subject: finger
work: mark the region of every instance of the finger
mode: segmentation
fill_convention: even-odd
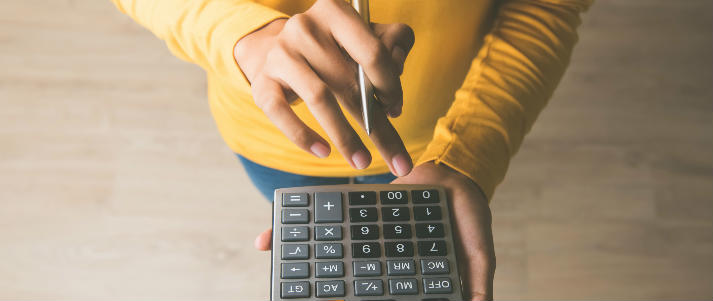
[[[267,251],[271,249],[272,233],[272,228],[271,228],[264,231],[257,236],[254,243],[255,248],[262,251]]]
[[[374,33],[368,24],[361,19],[354,9],[349,6],[344,0],[319,1],[313,8],[322,17],[318,19],[322,26],[328,27],[336,42],[343,47],[349,55],[353,59],[363,67],[366,74],[372,83],[379,99],[385,107],[387,112],[393,113],[403,105],[403,95],[401,83],[398,77],[397,67],[393,62],[391,56],[382,42]]]
[[[352,166],[357,169],[365,169],[371,162],[371,156],[355,131],[349,124],[341,110],[334,96],[328,87],[315,73],[301,57],[282,61],[280,71],[277,75],[303,99],[312,113],[339,151]]]
[[[391,55],[392,59],[398,68],[398,75],[402,74],[405,61],[415,42],[415,35],[412,29],[408,25],[400,23],[392,24],[387,24],[371,23],[375,33],[382,41]]]
[[[329,144],[317,133],[302,122],[289,105],[285,97],[283,90],[280,84],[269,78],[263,76],[254,82],[252,89],[253,96],[257,105],[288,139],[304,150],[318,157],[323,158],[329,155],[330,151]]]
[[[410,157],[400,136],[387,117],[386,114],[380,106],[372,106],[372,116],[373,130],[369,137],[374,143],[382,157],[393,174],[399,177],[407,175],[412,170],[413,166],[412,158]],[[363,127],[363,119],[359,118],[361,113],[359,104],[352,102],[341,102],[346,110],[350,112]]]

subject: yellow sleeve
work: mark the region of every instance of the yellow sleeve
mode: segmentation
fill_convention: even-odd
[[[133,18],[136,22],[147,28],[166,43],[171,52],[179,58],[199,65],[208,72],[240,88],[249,90],[249,84],[236,63],[233,54],[234,47],[238,40],[272,21],[279,18],[287,17],[285,14],[249,0],[112,0],[119,10]]]
[[[576,28],[581,22],[579,15],[591,5],[592,0],[513,0],[501,2],[491,32],[485,37],[483,46],[474,60],[461,88],[456,92],[454,101],[446,115],[438,120],[433,139],[417,163],[432,161],[449,166],[469,177],[480,186],[488,199],[492,198],[496,186],[503,180],[511,157],[518,149],[524,137],[549,99],[568,65],[572,49],[578,38]]]

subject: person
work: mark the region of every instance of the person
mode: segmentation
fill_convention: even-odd
[[[206,72],[211,111],[224,140],[238,156],[255,185],[269,200],[275,187],[349,183],[423,183],[443,185],[448,192],[455,219],[459,258],[467,258],[461,268],[468,299],[492,299],[495,260],[489,204],[496,186],[503,180],[508,164],[562,77],[577,39],[576,29],[591,0],[419,0],[371,0],[371,25],[363,21],[345,0],[113,0],[117,7],[165,41],[171,52],[181,59],[200,65]],[[374,86],[378,104],[374,106],[372,134],[367,136],[362,128],[356,68],[359,63]],[[264,251],[270,249],[270,229],[257,237],[256,246]]]

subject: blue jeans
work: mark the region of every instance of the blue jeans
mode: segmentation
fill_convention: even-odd
[[[345,184],[350,183],[350,177],[320,177],[308,176],[290,173],[274,169],[260,165],[241,156],[237,155],[249,177],[254,184],[267,200],[273,201],[274,189],[292,187],[326,185]],[[396,177],[390,173],[368,176],[359,176],[352,178],[354,184],[383,184],[392,182]]]

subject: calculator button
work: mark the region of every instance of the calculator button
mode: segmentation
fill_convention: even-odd
[[[373,207],[367,208],[350,208],[349,211],[350,218],[350,222],[354,223],[355,222],[374,222],[378,220],[377,209]]]
[[[342,197],[342,192],[315,192],[314,219],[315,223],[343,222]]]
[[[439,220],[442,218],[441,207],[439,206],[417,206],[413,208],[414,212],[414,216],[415,220]]]
[[[281,258],[284,260],[309,259],[309,244],[283,244],[281,250]]]
[[[305,224],[309,222],[309,213],[307,209],[282,209],[282,220],[281,218],[283,224]]]
[[[378,225],[351,225],[351,240],[374,240],[379,238],[379,230]]]
[[[384,238],[389,239],[407,239],[412,237],[410,224],[384,224],[383,226]]]
[[[404,241],[402,242],[387,242],[383,245],[385,245],[385,251],[386,257],[413,257],[414,253],[413,247],[413,243],[409,241]]]
[[[420,223],[416,225],[416,236],[419,238],[440,238],[444,237],[444,231],[442,223]]]
[[[340,297],[345,296],[345,282],[342,280],[337,280],[333,281],[317,281],[315,285],[316,297]]]
[[[339,259],[343,258],[343,248],[341,243],[323,243],[315,245],[315,258],[320,259]]]
[[[341,226],[315,226],[315,240],[321,241],[325,241],[342,240],[342,230]]]
[[[416,273],[415,264],[414,260],[387,260],[387,275],[391,276],[414,275]]]
[[[281,232],[281,241],[285,242],[306,241],[309,240],[309,228],[306,226],[298,226],[296,227],[282,227]]]
[[[407,204],[408,202],[407,196],[407,192],[405,191],[381,191],[380,194],[380,199],[382,204]]]
[[[389,293],[392,295],[413,295],[418,294],[418,283],[416,279],[412,278],[405,278],[401,279],[389,279]]]
[[[421,259],[420,264],[421,262],[421,273],[425,275],[443,274],[447,274],[450,272],[448,259],[444,258],[440,259]]]
[[[309,263],[305,262],[301,263],[281,263],[281,279],[309,278]]]
[[[305,281],[298,282],[281,282],[281,298],[285,299],[296,298],[306,298],[310,296],[310,286],[309,282]]]
[[[446,294],[452,292],[452,287],[450,278],[442,277],[440,278],[424,278],[423,281],[424,292],[427,294]]]
[[[379,243],[352,243],[352,254],[354,258],[376,258],[381,257],[381,248]]]
[[[417,204],[422,203],[438,203],[439,201],[439,197],[438,190],[432,189],[430,190],[413,190],[412,193],[412,197],[413,203]]]
[[[308,194],[306,193],[283,193],[282,198],[282,206],[285,207],[304,207],[308,206]]]
[[[382,207],[382,219],[385,221],[406,221],[410,220],[410,212],[408,207]]]
[[[319,262],[315,263],[315,277],[320,278],[331,278],[340,277],[344,276],[344,269],[343,262],[337,261],[332,262]]]
[[[445,256],[447,251],[445,241],[439,240],[441,241],[419,241],[418,244],[419,255],[424,257],[429,256]]]
[[[376,203],[376,193],[372,191],[364,191],[360,192],[349,192],[348,194],[349,200],[349,204],[352,205],[375,205]]]
[[[381,276],[381,263],[378,261],[353,261],[353,274],[355,277],[372,276]]]
[[[372,279],[368,280],[354,280],[354,290],[356,296],[381,296],[384,294],[383,289],[383,284],[382,280],[378,279]]]

